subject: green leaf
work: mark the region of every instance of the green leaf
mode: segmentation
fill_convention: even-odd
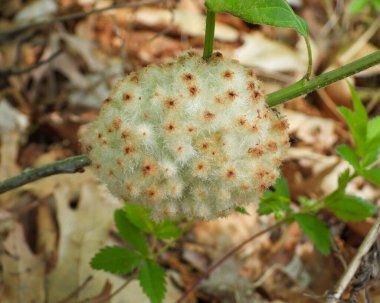
[[[339,107],[338,109],[345,119],[349,127],[356,144],[356,150],[359,155],[362,156],[365,154],[366,150],[367,126],[368,120],[368,116],[366,110],[361,101],[357,93],[351,84],[349,84],[350,89],[353,101],[354,111],[352,111],[347,108],[343,107]]]
[[[293,28],[298,31],[301,36],[308,36],[308,26],[304,20],[296,15],[286,0],[254,0],[256,1],[248,0],[206,0],[206,5],[208,9],[214,12],[220,12],[229,13],[242,19],[250,23],[271,25],[272,26]]]
[[[365,170],[362,175],[364,177],[371,182],[377,186],[380,187],[380,168],[373,168],[375,169]]]
[[[144,232],[149,233],[153,233],[153,232],[155,228],[155,222],[152,220],[151,215],[151,210],[147,208],[141,206],[137,204],[127,203],[126,204],[124,210],[125,210],[126,216],[129,221],[138,228]]]
[[[348,162],[357,170],[361,167],[360,166],[359,160],[355,152],[351,147],[346,144],[344,144],[337,147],[336,150],[340,156]]]
[[[166,292],[165,271],[156,263],[151,260],[147,259],[143,263],[139,275],[140,284],[144,292],[148,297],[152,303],[162,303]]]
[[[282,176],[276,180],[274,187],[274,191],[267,191],[263,196],[260,202],[259,207],[257,211],[259,215],[267,215],[271,213],[274,213],[279,216],[279,212],[284,211],[290,210],[290,199],[289,192],[286,179]]]
[[[350,12],[353,14],[360,13],[364,8],[370,1],[368,0],[352,0],[350,7]]]
[[[338,189],[344,193],[347,185],[350,180],[350,171],[351,170],[347,169],[345,171],[340,174],[338,181]]]
[[[248,211],[243,207],[236,207],[235,210],[236,211],[244,215],[248,215],[248,216],[250,215]]]
[[[329,230],[323,221],[316,217],[308,214],[295,214],[294,217],[295,221],[299,224],[300,227],[305,233],[314,243],[317,248],[322,254],[326,255],[330,253],[331,245],[331,238]]]
[[[90,264],[93,269],[102,270],[113,273],[118,274],[126,274],[132,272],[139,264],[143,259],[141,255],[130,250],[129,249],[115,246],[104,248],[97,253],[93,258],[90,263]]]
[[[358,197],[349,195],[338,195],[332,199],[326,200],[326,207],[330,209],[339,219],[346,221],[359,221],[363,220],[368,217],[372,216],[376,211],[376,207],[367,201]]]
[[[168,219],[165,219],[157,225],[153,232],[154,235],[159,238],[162,239],[179,238],[182,234],[181,230],[176,226],[175,222],[172,221]]]
[[[306,208],[309,212],[313,211],[317,211],[320,208],[318,200],[310,199],[306,197],[302,196],[299,196],[298,199],[304,211]]]
[[[380,116],[379,116],[372,119],[368,122],[367,131],[367,141],[378,140],[380,140]]]
[[[144,234],[134,225],[131,222],[127,217],[125,212],[120,209],[115,211],[114,216],[116,226],[120,234],[125,241],[131,244],[131,245],[145,256],[149,255],[149,250],[147,241]]]

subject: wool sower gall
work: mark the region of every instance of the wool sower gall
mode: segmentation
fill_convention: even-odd
[[[184,217],[211,219],[226,215],[235,209],[259,200],[263,192],[274,183],[279,174],[279,167],[289,144],[286,121],[266,105],[259,82],[252,70],[241,65],[236,61],[225,59],[218,52],[207,62],[193,51],[188,51],[169,64],[150,65],[117,82],[110,95],[104,102],[98,118],[89,125],[82,136],[82,142],[92,161],[93,170],[114,195],[130,203],[138,203],[150,208],[155,219],[159,220],[165,217],[179,218]]]

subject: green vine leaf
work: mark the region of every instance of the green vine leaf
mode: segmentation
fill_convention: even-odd
[[[361,169],[360,168],[360,163],[358,157],[355,152],[351,147],[346,144],[344,144],[337,147],[336,150],[340,156],[348,162],[357,170]]]
[[[122,238],[131,245],[142,254],[146,257],[149,253],[149,250],[147,241],[144,234],[134,225],[130,221],[123,210],[120,209],[115,211],[114,216],[116,226]]]
[[[308,36],[308,27],[306,21],[296,15],[286,0],[210,0],[206,0],[206,5],[208,9],[214,12],[220,12],[229,13],[242,19],[250,23],[259,24],[264,24],[272,26],[292,28],[298,31],[299,34],[305,37]]]
[[[295,220],[308,237],[312,240],[317,248],[322,254],[327,255],[330,253],[331,247],[331,238],[329,230],[323,221],[315,216],[308,214],[295,214],[294,217]]]
[[[339,219],[346,221],[360,221],[365,219],[371,216],[376,213],[376,208],[374,205],[363,199],[355,196],[349,195],[336,195],[327,200],[326,201],[326,207],[330,209]]]
[[[126,274],[132,272],[140,264],[143,259],[143,256],[126,248],[115,246],[104,248],[97,253],[93,258],[90,263],[90,264],[93,269],[102,270],[113,273],[118,274]]]
[[[151,260],[147,259],[143,263],[139,275],[140,284],[144,292],[148,297],[152,303],[162,303],[166,292],[165,271],[156,263]]]
[[[161,222],[157,224],[157,222],[153,234],[160,239],[162,239],[179,238],[182,234],[181,230],[176,226],[175,222],[172,221],[168,219],[166,219]]]

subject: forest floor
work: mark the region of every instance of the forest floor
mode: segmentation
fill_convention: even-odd
[[[112,5],[112,1],[100,0],[10,0],[0,2],[0,180],[4,180],[26,169],[81,153],[78,137],[81,127],[95,118],[103,101],[108,95],[113,83],[130,72],[152,63],[165,63],[189,48],[201,51],[203,46],[205,8],[202,0],[154,1],[137,1],[138,5],[96,12],[95,9]],[[88,302],[148,302],[136,280],[130,283],[113,297],[113,293],[124,281],[124,277],[93,270],[88,264],[94,254],[105,245],[122,242],[113,225],[113,211],[123,205],[112,197],[94,176],[89,168],[84,173],[57,175],[31,183],[0,196],[0,302],[14,303],[43,302],[51,303]],[[187,302],[239,302],[304,303],[325,302],[327,292],[332,290],[374,222],[372,218],[362,222],[343,222],[330,213],[324,211],[319,215],[328,225],[333,235],[333,251],[328,257],[320,254],[296,224],[285,225],[251,242],[224,263],[188,297]],[[353,107],[348,82],[340,81],[330,86],[286,103],[283,109],[290,124],[291,148],[281,169],[289,185],[292,200],[297,206],[297,197],[303,196],[316,199],[336,189],[338,176],[350,165],[337,155],[335,148],[342,143],[353,143],[347,126],[336,108],[340,106]],[[218,14],[214,48],[248,66],[252,66],[263,85],[266,94],[291,84],[303,77],[307,67],[307,53],[303,41],[294,30],[248,24],[232,16]],[[315,75],[340,66],[380,49],[380,16],[368,8],[359,14],[350,14],[349,1],[294,0],[289,2],[298,14],[309,23],[312,42]],[[165,302],[174,302],[211,265],[230,249],[276,221],[272,216],[260,217],[256,214],[256,205],[247,208],[250,215],[236,213],[226,218],[208,222],[197,221],[183,237],[161,256],[160,263],[168,273],[168,291]],[[380,66],[377,65],[348,79],[357,89],[371,118],[380,115]],[[380,206],[380,189],[357,177],[349,186],[347,191]],[[380,284],[378,279],[364,285],[372,302],[380,302]],[[358,302],[364,302],[364,290],[357,297]],[[132,1],[116,2],[127,4]]]

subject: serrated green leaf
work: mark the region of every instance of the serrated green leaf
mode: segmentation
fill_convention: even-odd
[[[345,144],[338,146],[336,149],[337,153],[344,159],[351,164],[354,168],[358,170],[360,167],[360,165],[358,157],[355,152],[351,147],[346,144]]]
[[[350,179],[350,171],[351,170],[347,169],[345,171],[341,173],[338,179],[338,184],[339,190],[343,191],[344,192],[347,185]]]
[[[308,28],[306,22],[301,18],[296,15],[286,0],[254,0],[256,1],[248,0],[206,0],[206,5],[208,9],[214,12],[222,12],[231,14],[240,18],[250,23],[259,24],[263,24],[280,27],[292,28],[298,31],[303,36],[308,36]]]
[[[129,221],[136,227],[144,232],[149,233],[153,233],[153,232],[155,228],[155,222],[152,220],[151,215],[151,210],[142,206],[137,204],[127,203],[126,204],[124,210],[125,210],[126,216]]]
[[[244,215],[250,215],[248,211],[243,207],[236,207],[235,210],[236,211]]]
[[[127,217],[125,212],[120,209],[115,211],[114,216],[116,226],[122,238],[145,256],[149,254],[149,250],[147,241],[145,235],[134,225],[130,221]]]
[[[377,186],[380,187],[380,168],[373,168],[375,169],[365,170],[362,175],[364,177],[371,182]]]
[[[146,259],[143,263],[140,270],[139,277],[140,284],[144,292],[148,297],[152,303],[162,303],[166,292],[165,271],[156,263],[148,259]]]
[[[259,215],[267,215],[271,213],[274,213],[278,215],[279,212],[284,211],[290,210],[290,197],[286,179],[282,176],[276,180],[274,187],[274,191],[269,191],[265,192],[261,200],[257,211]]]
[[[157,225],[153,232],[154,235],[159,238],[162,239],[179,238],[182,234],[181,230],[176,226],[176,223],[168,219],[164,220],[158,224]]]
[[[140,264],[143,259],[141,255],[130,250],[126,248],[115,246],[104,248],[97,253],[93,258],[90,263],[90,264],[93,269],[102,270],[113,273],[118,274],[126,274],[131,272]]]
[[[369,141],[379,139],[380,141],[380,116],[379,116],[372,119],[368,122],[367,131],[367,141]]]
[[[315,216],[307,214],[295,214],[294,217],[295,221],[299,224],[300,227],[304,232],[314,243],[317,248],[322,254],[327,255],[330,253],[331,245],[331,238],[329,230],[324,222]]]
[[[360,118],[355,114],[357,113],[353,112],[347,108],[343,107],[338,107],[338,111],[343,115],[349,127],[351,133],[354,139],[356,145],[356,149],[359,155],[362,156],[364,155],[366,147],[366,121],[360,120]]]
[[[350,7],[350,12],[353,14],[360,13],[364,8],[370,1],[368,0],[352,0]]]
[[[373,215],[376,211],[376,207],[367,201],[358,197],[350,195],[337,195],[334,199],[326,200],[326,207],[330,209],[339,219],[346,221],[360,221],[365,219]]]

